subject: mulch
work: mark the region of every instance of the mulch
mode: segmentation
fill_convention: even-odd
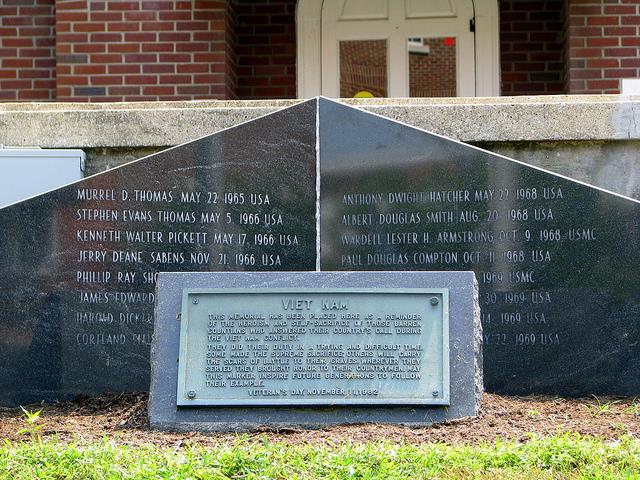
[[[39,423],[45,426],[39,432],[44,439],[55,436],[61,442],[96,442],[106,438],[117,444],[140,445],[154,444],[158,446],[175,448],[194,443],[207,446],[234,441],[240,436],[248,439],[292,444],[303,443],[331,443],[377,441],[403,442],[408,443],[443,442],[450,444],[475,444],[500,440],[526,441],[534,434],[543,436],[567,432],[595,436],[609,441],[624,435],[640,436],[640,404],[631,398],[610,397],[571,399],[539,396],[523,397],[508,397],[485,393],[479,415],[444,424],[418,428],[384,424],[341,425],[318,430],[288,429],[283,431],[267,430],[245,434],[225,433],[168,433],[150,429],[147,417],[147,395],[142,393],[128,393],[79,398],[73,401],[44,405],[29,405],[30,410],[43,409]],[[0,438],[15,442],[29,439],[28,433],[17,433],[26,426],[21,409],[0,409]]]

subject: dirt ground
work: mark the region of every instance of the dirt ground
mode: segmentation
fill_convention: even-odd
[[[479,416],[436,426],[417,428],[380,424],[345,425],[318,430],[301,430],[293,429],[257,432],[245,435],[250,439],[257,438],[288,443],[299,443],[388,440],[394,442],[420,443],[427,442],[445,442],[450,444],[492,442],[496,439],[527,441],[530,432],[541,435],[571,432],[611,439],[627,434],[636,436],[640,435],[640,401],[631,398],[595,397],[579,399],[569,399],[537,396],[533,397],[507,397],[485,394]],[[146,413],[147,394],[121,394],[79,399],[74,401],[41,406],[29,406],[29,411],[44,408],[38,423],[44,425],[40,432],[43,438],[56,435],[60,441],[99,441],[105,436],[113,442],[132,445],[152,444],[174,448],[193,443],[212,445],[237,439],[238,434],[201,434],[197,433],[181,434],[160,432],[149,429]],[[0,438],[12,441],[28,440],[28,434],[17,432],[25,427],[24,416],[20,409],[0,409]]]

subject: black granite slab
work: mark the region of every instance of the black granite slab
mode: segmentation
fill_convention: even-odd
[[[106,391],[148,390],[149,386],[149,353],[152,335],[156,271],[315,270],[316,261],[316,100],[312,100],[181,146],[160,153],[0,210],[0,405],[69,398],[77,394],[95,394]]]
[[[320,183],[321,270],[474,270],[479,283],[484,330],[484,373],[486,390],[510,394],[545,393],[571,395],[640,394],[640,227],[640,209],[636,201],[325,99],[314,99],[0,210],[0,406],[110,391],[147,390],[156,271],[316,270],[316,183]],[[319,107],[320,177],[316,178],[316,117]]]
[[[321,270],[474,270],[478,279],[484,332],[484,374],[486,390],[506,394],[544,393],[568,395],[613,394],[637,395],[640,391],[640,202],[511,160],[325,99],[319,100],[321,187]]]

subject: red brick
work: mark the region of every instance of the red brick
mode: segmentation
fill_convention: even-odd
[[[150,43],[146,44],[142,44],[142,52],[173,52],[175,49],[175,44],[171,43]]]
[[[91,77],[92,81],[92,85],[97,85],[101,86],[108,85],[121,85],[123,82],[123,77],[120,75],[96,75]]]
[[[58,0],[56,3],[56,11],[67,10],[87,10],[87,0],[66,1],[62,1]]]
[[[149,53],[143,54],[127,54],[124,58],[125,62],[130,63],[148,63],[157,61],[157,54]]]
[[[604,78],[633,78],[637,76],[635,69],[609,69],[604,71]]]
[[[88,85],[88,77],[84,76],[78,76],[67,75],[63,76],[58,76],[57,81],[57,85]]]
[[[74,65],[73,70],[74,74],[79,75],[97,75],[106,73],[106,66],[97,64],[92,64],[90,65]]]
[[[91,61],[94,63],[117,63],[122,60],[122,56],[118,54],[91,54]]]
[[[108,74],[123,74],[140,73],[141,66],[136,64],[120,64],[116,65],[108,65]]]
[[[119,43],[115,44],[109,44],[107,48],[108,48],[108,52],[112,53],[116,52],[121,53],[136,53],[140,51],[140,44],[136,43]]]
[[[180,63],[187,62],[191,61],[192,59],[190,54],[180,53],[179,54],[173,53],[159,53],[159,61],[162,62]],[[196,62],[200,60],[195,59]]]
[[[19,57],[50,57],[51,53],[50,49],[40,48],[21,48],[19,52]]]
[[[77,23],[73,25],[73,32],[101,32],[105,31],[105,23],[101,22],[88,22],[86,23]]]
[[[177,93],[180,94],[190,95],[199,94],[208,94],[210,89],[208,85],[186,85],[184,86],[177,86]]]
[[[176,22],[176,29],[183,31],[189,31],[208,30],[208,22],[204,21],[190,21],[186,22]]]
[[[587,67],[592,68],[610,68],[619,66],[619,59],[613,59],[596,58],[592,59],[587,59]]]
[[[175,91],[175,86],[146,86],[142,88],[143,95],[173,95]]]
[[[142,1],[142,10],[172,10],[174,5],[172,1]]]
[[[587,38],[587,47],[591,47],[618,46],[620,44],[618,37],[602,37],[600,38]]]
[[[131,11],[125,13],[125,19],[128,21],[152,21],[157,19],[157,14],[153,11]]]
[[[0,60],[1,64],[4,69],[8,69],[27,68],[33,66],[33,59],[24,59],[4,58]],[[8,72],[12,70],[4,70],[0,69],[0,73],[4,72]]]
[[[192,64],[177,65],[177,73],[203,73],[209,71],[209,64],[194,63]]]
[[[604,27],[604,35],[621,36],[628,36],[637,34],[637,29],[634,27]]]
[[[610,57],[618,56],[619,57],[628,57],[637,56],[638,52],[638,48],[628,47],[621,47],[617,48],[605,48],[604,51],[605,56]]]
[[[127,95],[125,96],[134,95],[140,95],[140,87],[136,86],[109,86],[107,91],[111,94],[118,95]]]
[[[576,70],[571,73],[571,79],[597,79],[603,77],[602,70],[598,69]]]
[[[56,22],[82,22],[87,20],[87,12],[63,11],[56,13]]]
[[[590,80],[586,82],[589,89],[598,90],[612,88],[614,89],[619,87],[619,80]]]
[[[12,79],[17,77],[17,72],[16,70],[8,69],[0,69],[0,79],[5,79],[10,78]]]
[[[158,37],[159,41],[168,41],[172,42],[177,41],[191,41],[191,33],[187,32],[159,32]]]
[[[49,36],[52,32],[50,28],[40,27],[19,27],[19,34],[22,36]]]
[[[34,42],[32,38],[5,38],[0,40],[3,47],[30,47],[34,46]]]
[[[175,73],[176,69],[176,64],[151,64],[149,65],[143,65],[143,73]]]
[[[162,11],[158,13],[159,20],[166,21],[191,20],[192,20],[192,16],[191,12],[187,11]]]
[[[40,100],[49,98],[49,90],[22,90],[18,92],[18,99],[23,100]]]
[[[157,83],[158,77],[154,75],[135,75],[131,76],[125,76],[125,84],[130,85],[141,85],[148,84],[146,85],[152,84],[152,85]]]
[[[181,52],[205,52],[209,51],[210,47],[209,43],[197,42],[192,42],[188,43],[179,43],[175,44],[176,51]]]
[[[224,83],[224,75],[218,74],[195,74],[193,78],[195,83],[209,83],[213,84],[218,83]]]
[[[110,22],[116,21],[117,22],[122,21],[122,12],[91,12],[90,17],[91,21],[95,21]]]
[[[174,29],[174,24],[171,22],[144,22],[140,25],[142,25],[142,31],[170,31]]]
[[[115,1],[112,0],[108,2],[107,9],[110,10],[139,10],[139,2]]]
[[[640,58],[623,58],[625,59],[620,59],[620,65],[621,67],[630,68],[640,67]]]
[[[33,25],[33,17],[5,17],[0,19],[2,26],[14,26]]]
[[[73,47],[75,53],[102,53],[106,51],[106,44],[75,44]]]
[[[615,14],[628,15],[632,15],[637,13],[637,8],[633,5],[604,5],[604,14]]]
[[[595,16],[591,17],[587,17],[587,25],[619,25],[619,17],[615,16]]]
[[[91,42],[100,42],[104,43],[113,42],[118,42],[122,41],[122,33],[92,33],[90,37]]]
[[[56,39],[58,43],[84,43],[88,42],[88,33],[57,33]]]
[[[159,75],[159,83],[164,84],[171,84],[188,83],[192,83],[192,77],[189,75]]]

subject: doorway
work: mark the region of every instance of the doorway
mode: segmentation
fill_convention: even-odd
[[[320,94],[332,97],[418,97],[490,96],[499,94],[498,31],[497,0],[299,0],[297,15],[298,43],[298,97],[306,98]]]

